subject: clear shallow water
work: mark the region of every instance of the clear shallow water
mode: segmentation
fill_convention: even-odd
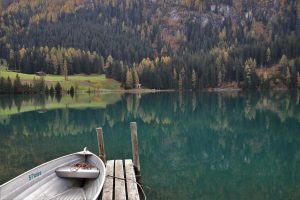
[[[300,92],[250,93],[226,92],[223,93],[162,93],[138,95],[123,95],[120,100],[111,105],[88,108],[84,105],[77,108],[71,108],[62,101],[57,109],[52,104],[51,109],[46,110],[49,100],[27,100],[25,104],[20,96],[16,98],[4,96],[0,96],[0,184],[39,164],[63,155],[80,150],[86,146],[97,154],[97,144],[95,130],[97,126],[102,126],[104,130],[105,147],[108,159],[131,158],[130,134],[129,125],[130,121],[136,121],[138,125],[138,131],[142,176],[143,183],[152,189],[146,188],[148,199],[283,199],[300,199]],[[23,113],[9,112],[19,106],[18,110],[22,111],[22,106],[32,104],[34,109],[28,109]]]

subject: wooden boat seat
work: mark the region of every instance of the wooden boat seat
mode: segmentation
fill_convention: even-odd
[[[100,173],[99,169],[95,167],[92,166],[87,168],[79,167],[77,167],[73,165],[68,165],[70,166],[65,166],[57,168],[55,171],[55,172],[58,177],[65,178],[77,178],[90,179],[94,179],[98,177]]]
[[[60,194],[59,194],[49,200],[70,200],[68,199],[77,200],[85,200],[87,199],[85,193],[83,189],[78,187],[75,187],[71,188],[67,190]]]

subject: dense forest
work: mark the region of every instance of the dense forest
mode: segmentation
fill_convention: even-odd
[[[6,0],[0,2],[0,62],[1,68],[28,73],[35,73],[40,70],[50,74],[60,74],[65,75],[82,73],[87,74],[98,73],[120,81],[125,89],[136,88],[140,83],[143,87],[163,89],[196,89],[222,87],[262,88],[291,88],[300,86],[300,21],[300,4],[295,0],[261,1],[247,0],[116,0],[20,0],[16,1]]]

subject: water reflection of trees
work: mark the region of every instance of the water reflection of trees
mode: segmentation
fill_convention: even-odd
[[[299,125],[299,105],[294,93],[282,93],[277,94],[263,93],[258,94],[244,93],[234,95],[225,93],[205,94],[182,94],[148,95],[140,100],[139,107],[134,115],[135,121],[141,121],[144,139],[142,143],[143,161],[146,169],[147,177],[151,177],[157,193],[156,199],[194,199],[200,196],[221,199],[245,199],[249,198],[276,199],[280,197],[299,197],[298,189],[300,176],[299,171],[299,151],[297,147],[300,143],[298,135]],[[195,192],[195,188],[190,186],[195,184],[202,189]],[[267,99],[268,104],[260,104]],[[231,190],[237,192],[229,194]],[[161,174],[156,174],[158,170]],[[168,188],[172,188],[168,193]],[[276,192],[280,190],[280,195]],[[173,192],[178,190],[180,193]]]
[[[33,112],[24,113],[20,115],[11,115],[8,120],[0,120],[0,126],[1,160],[8,160],[21,159],[14,164],[7,161],[1,168],[11,165],[13,170],[20,170],[18,166],[28,162],[28,157],[34,157],[34,163],[45,161],[35,155],[36,150],[44,145],[44,152],[56,152],[50,147],[57,148],[64,146],[65,151],[76,148],[85,143],[92,143],[96,148],[96,141],[92,139],[86,139],[87,136],[92,137],[97,126],[104,127],[107,154],[113,158],[122,158],[130,156],[130,143],[128,131],[128,123],[136,120],[138,124],[140,148],[143,178],[146,184],[151,186],[151,199],[196,199],[200,196],[204,198],[213,199],[276,199],[283,197],[294,199],[299,198],[300,168],[300,156],[298,131],[300,126],[300,115],[299,92],[253,93],[226,92],[224,93],[172,93],[148,94],[140,96],[133,94],[124,95],[120,101],[105,108],[73,109],[68,108],[52,110],[44,114]]]
[[[2,110],[2,111],[9,110],[16,108],[19,113],[20,111],[24,102],[25,104],[30,102],[33,105],[37,107],[41,107],[45,106],[46,102],[46,101],[48,98],[48,96],[44,95],[37,95],[33,96],[25,95],[1,95],[0,98],[0,103]]]

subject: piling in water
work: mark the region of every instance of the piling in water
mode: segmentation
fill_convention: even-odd
[[[96,129],[97,133],[98,145],[99,155],[102,161],[106,164],[106,157],[104,145],[103,131],[102,128],[98,128]]]
[[[137,130],[137,126],[136,122],[132,122],[130,123],[131,135],[132,149],[133,159],[133,163],[135,168],[137,172],[137,175],[140,175],[140,162],[139,158],[138,145]]]

